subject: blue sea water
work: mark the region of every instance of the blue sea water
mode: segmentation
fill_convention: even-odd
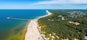
[[[3,39],[6,35],[7,32],[13,30],[14,29],[15,31],[17,27],[18,28],[21,29],[25,27],[25,26],[28,21],[26,20],[21,20],[11,19],[7,19],[7,17],[9,17],[21,19],[33,19],[37,17],[42,16],[46,14],[45,10],[28,10],[20,9],[22,10],[18,9],[17,10],[15,9],[6,10],[8,9],[4,10],[6,9],[2,10],[0,10],[0,38],[2,38]],[[12,32],[8,33],[7,35],[11,33]],[[18,30],[18,29],[17,28],[17,30]]]

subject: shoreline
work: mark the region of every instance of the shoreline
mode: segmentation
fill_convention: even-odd
[[[41,18],[51,15],[53,13],[50,13],[47,9],[46,11],[46,15],[40,16],[32,20],[30,20],[30,22],[28,24],[27,30],[25,36],[25,40],[39,40],[37,39],[42,40],[44,40],[42,38],[42,34],[41,36],[39,29],[38,28],[39,24],[38,26],[38,20]]]

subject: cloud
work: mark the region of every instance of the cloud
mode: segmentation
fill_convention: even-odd
[[[1,3],[0,5],[0,9],[65,9],[63,8],[68,9],[66,8],[70,9],[73,8],[77,9],[75,8],[80,9],[78,8],[83,9],[87,9],[87,1],[85,0],[53,0],[49,1],[42,1],[31,3]],[[84,4],[85,4],[85,5],[84,6]]]
[[[35,3],[34,4],[34,5],[39,4],[87,4],[87,0],[53,0],[49,1],[42,1]]]
[[[72,3],[83,4],[87,4],[87,0],[67,0],[67,2]]]
[[[42,1],[36,2],[31,4],[30,7],[32,7],[31,10],[32,8],[35,9],[87,9],[87,1],[85,0],[53,0],[49,1]],[[84,4],[85,4],[85,5],[84,6]]]

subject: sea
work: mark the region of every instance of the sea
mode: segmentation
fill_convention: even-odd
[[[1,9],[0,12],[0,40],[2,40],[10,36],[10,34],[14,32],[15,34],[15,35],[23,29],[24,29],[24,28],[29,20],[36,18],[40,16],[42,16],[46,14],[46,10],[35,10],[21,9]]]

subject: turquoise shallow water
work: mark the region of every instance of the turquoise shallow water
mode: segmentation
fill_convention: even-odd
[[[5,9],[7,10],[3,9],[5,10],[0,10],[0,39],[3,39],[10,34],[12,33],[9,31],[15,30],[16,33],[25,27],[25,26],[28,21],[26,20],[19,20],[20,19],[34,19],[35,18],[46,14],[45,10],[24,10],[20,9],[22,10],[19,9],[15,10],[17,9],[13,10],[9,10]],[[7,19],[7,17],[10,17],[14,19]],[[15,19],[19,19],[17,20]]]

